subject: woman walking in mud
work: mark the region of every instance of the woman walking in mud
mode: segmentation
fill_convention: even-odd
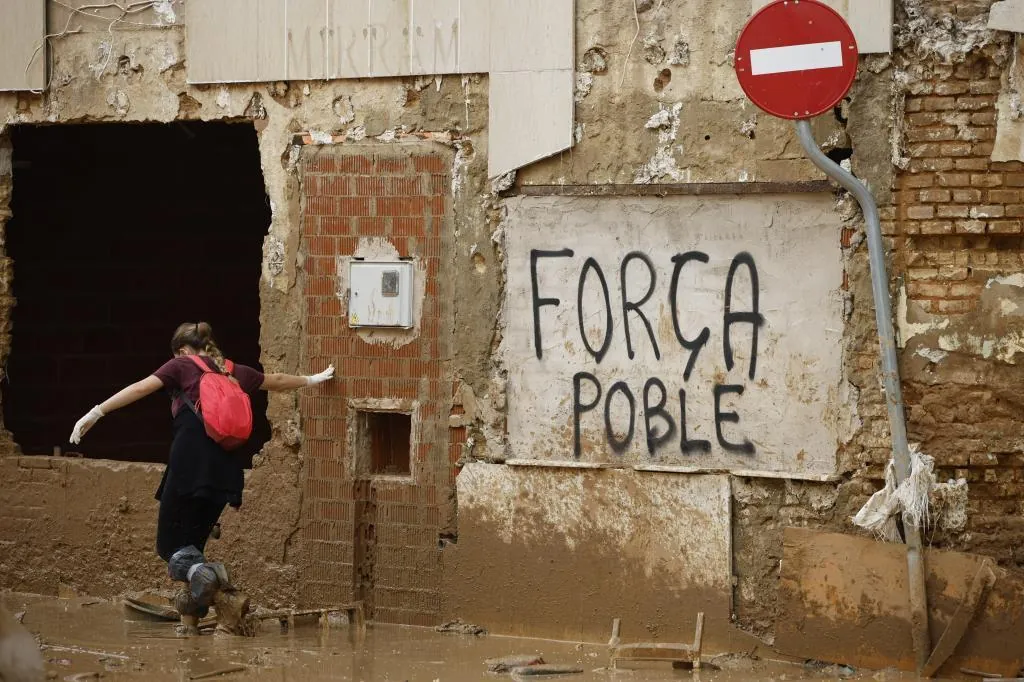
[[[173,438],[168,463],[156,494],[159,505],[157,529],[157,552],[168,565],[169,576],[190,586],[176,600],[179,613],[192,619],[204,617],[218,589],[229,586],[224,566],[207,562],[203,552],[209,536],[226,505],[241,507],[244,474],[240,456],[231,451],[246,441],[251,431],[251,410],[247,396],[259,390],[286,391],[314,385],[333,379],[334,365],[315,375],[264,374],[255,369],[227,361],[215,343],[211,326],[205,322],[181,324],[171,339],[172,358],[150,376],[128,386],[95,407],[76,423],[70,439],[74,444],[104,416],[164,388],[172,398]]]

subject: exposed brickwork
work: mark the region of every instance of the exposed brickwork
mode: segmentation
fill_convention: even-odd
[[[991,277],[1024,271],[1024,162],[991,162],[996,119],[996,101],[1004,68],[979,51],[956,66],[934,65],[931,80],[912,83],[906,102],[905,128],[909,165],[897,178],[893,205],[884,209],[884,230],[892,239],[895,276],[903,276],[908,300],[948,324],[949,332],[997,339],[1002,332],[1001,315],[982,311],[982,295]],[[954,546],[988,554],[1008,563],[1024,564],[1024,531],[1019,527],[1020,497],[1024,490],[1024,457],[1019,453],[1024,431],[1024,407],[1020,398],[1021,374],[1014,366],[971,352],[953,353],[937,364],[928,363],[905,352],[902,370],[910,436],[937,460],[940,478],[963,477],[969,480],[971,505],[968,534],[943,540]],[[871,476],[878,476],[889,453],[884,402],[862,405],[864,458]],[[866,344],[855,362],[870,373],[878,369],[875,349]]]
[[[894,205],[885,210],[883,229],[897,240],[899,260],[907,279],[908,298],[919,301],[927,311],[939,314],[966,313],[973,308],[984,281],[974,275],[974,269],[994,271],[1021,266],[1020,235],[1024,229],[1024,163],[990,161],[995,136],[996,104],[1003,68],[979,53],[958,66],[934,66],[934,80],[916,83],[906,101],[906,141],[910,160],[907,170],[898,177]]]
[[[303,170],[304,214],[306,364],[312,369],[335,363],[339,379],[302,397],[303,453],[306,459],[302,536],[310,567],[301,590],[303,601],[320,603],[360,598],[366,601],[375,620],[423,625],[436,623],[440,608],[440,552],[438,544],[454,479],[449,452],[447,423],[453,387],[443,362],[449,342],[444,332],[450,307],[441,299],[439,281],[450,209],[448,157],[424,147],[378,146],[312,148]],[[401,347],[369,343],[348,326],[338,288],[338,258],[355,254],[360,238],[385,238],[402,256],[416,259],[427,275],[418,337]],[[411,480],[372,476],[355,465],[361,459],[353,434],[355,408],[381,398],[415,402]]]

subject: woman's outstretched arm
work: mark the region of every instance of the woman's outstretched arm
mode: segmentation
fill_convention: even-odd
[[[160,379],[155,376],[150,376],[124,388],[100,404],[94,407],[82,418],[76,424],[69,441],[76,445],[80,443],[81,438],[99,419],[113,411],[122,408],[139,400],[161,389],[163,385]]]
[[[277,373],[265,375],[264,381],[260,388],[261,390],[270,391],[285,391],[297,389],[318,384],[332,379],[334,375],[335,369],[332,363],[325,371],[314,375],[306,376],[300,376]]]

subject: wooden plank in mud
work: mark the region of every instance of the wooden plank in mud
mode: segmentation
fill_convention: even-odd
[[[794,656],[875,669],[891,667],[913,672],[915,666],[910,625],[905,546],[846,535],[791,528],[785,530],[779,599],[782,611],[777,630],[776,645],[780,652]],[[992,568],[996,578],[956,648],[939,670],[939,677],[959,677],[961,667],[1007,677],[1015,677],[1024,662],[1024,574],[1000,568]],[[979,572],[992,564],[990,558],[949,551],[927,550],[925,557],[932,643],[937,642],[968,595]]]

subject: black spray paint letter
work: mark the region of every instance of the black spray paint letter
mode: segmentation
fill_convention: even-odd
[[[736,255],[731,264],[726,281],[725,292],[725,305],[723,343],[724,356],[727,370],[732,370],[734,363],[730,334],[730,328],[733,324],[742,323],[748,323],[752,325],[749,376],[750,381],[755,379],[758,344],[758,330],[764,323],[764,319],[759,310],[759,286],[756,265],[752,256],[745,251]],[[748,270],[751,284],[751,311],[743,312],[732,312],[732,291],[735,274],[740,265],[746,266]]]
[[[556,298],[540,298],[537,269],[537,263],[540,258],[551,257],[572,257],[574,253],[572,249],[564,249],[556,251],[550,251],[531,249],[530,254],[530,260],[532,291],[532,303],[534,327],[534,337],[536,357],[542,359],[542,348],[540,324],[540,307],[545,306],[559,306],[560,300]]]
[[[584,346],[599,365],[611,345],[613,330],[613,322],[608,285],[602,270],[596,260],[592,257],[588,257],[584,264],[579,277],[577,306],[579,329]],[[591,345],[586,332],[584,322],[583,300],[587,274],[592,268],[595,272],[602,288],[606,315],[604,339],[600,348],[596,351]]]
[[[635,432],[636,410],[635,399],[626,382],[620,381],[612,385],[606,396],[604,413],[607,442],[615,453],[622,454],[628,449]],[[620,440],[616,438],[611,421],[611,403],[615,394],[621,392],[626,398],[629,405],[629,426],[626,436]]]
[[[586,372],[577,372],[573,378],[573,394],[574,444],[574,458],[579,459],[581,455],[581,429],[580,422],[582,414],[595,408],[600,402],[602,391],[600,383],[594,375]],[[592,402],[587,404],[581,403],[582,381],[585,380],[591,382],[596,393]]]
[[[672,257],[674,268],[670,285],[669,300],[675,334],[678,341],[683,347],[691,352],[683,374],[683,382],[688,381],[700,352],[704,345],[708,342],[710,335],[709,327],[704,327],[694,340],[685,339],[680,328],[678,306],[678,290],[679,278],[683,268],[690,260],[709,263],[709,256],[703,252],[691,251],[680,255],[678,254]]]
[[[624,325],[628,357],[634,360],[635,354],[632,344],[629,320],[629,311],[634,311],[641,319],[648,333],[656,358],[660,360],[660,352],[652,325],[641,308],[652,296],[655,290],[656,282],[656,272],[652,261],[645,253],[633,251],[626,255],[622,261],[620,269],[620,279]],[[650,279],[648,290],[640,300],[635,302],[629,300],[626,277],[628,265],[632,260],[639,260],[645,264],[648,270]]]
[[[667,391],[663,382],[655,377],[647,380],[644,387],[643,394],[646,441],[649,455],[653,456],[658,448],[674,436],[676,424],[665,408],[667,400]],[[652,421],[654,417],[659,417],[665,422],[666,426],[663,433],[656,435],[656,430],[652,426]],[[650,396],[652,388],[657,388],[661,395],[656,405],[651,404]]]
[[[722,434],[722,423],[739,423],[740,419],[736,412],[721,412],[721,399],[723,395],[732,394],[742,395],[744,391],[743,385],[715,385],[714,390],[714,404],[716,436],[719,444],[725,451],[730,452],[751,455],[755,454],[755,445],[745,438],[742,444],[733,443],[726,440]]]
[[[680,389],[679,393],[680,409],[680,421],[681,433],[680,450],[683,455],[699,452],[706,453],[711,452],[711,444],[709,440],[698,439],[692,440],[688,439],[687,430],[686,393],[685,389]]]

